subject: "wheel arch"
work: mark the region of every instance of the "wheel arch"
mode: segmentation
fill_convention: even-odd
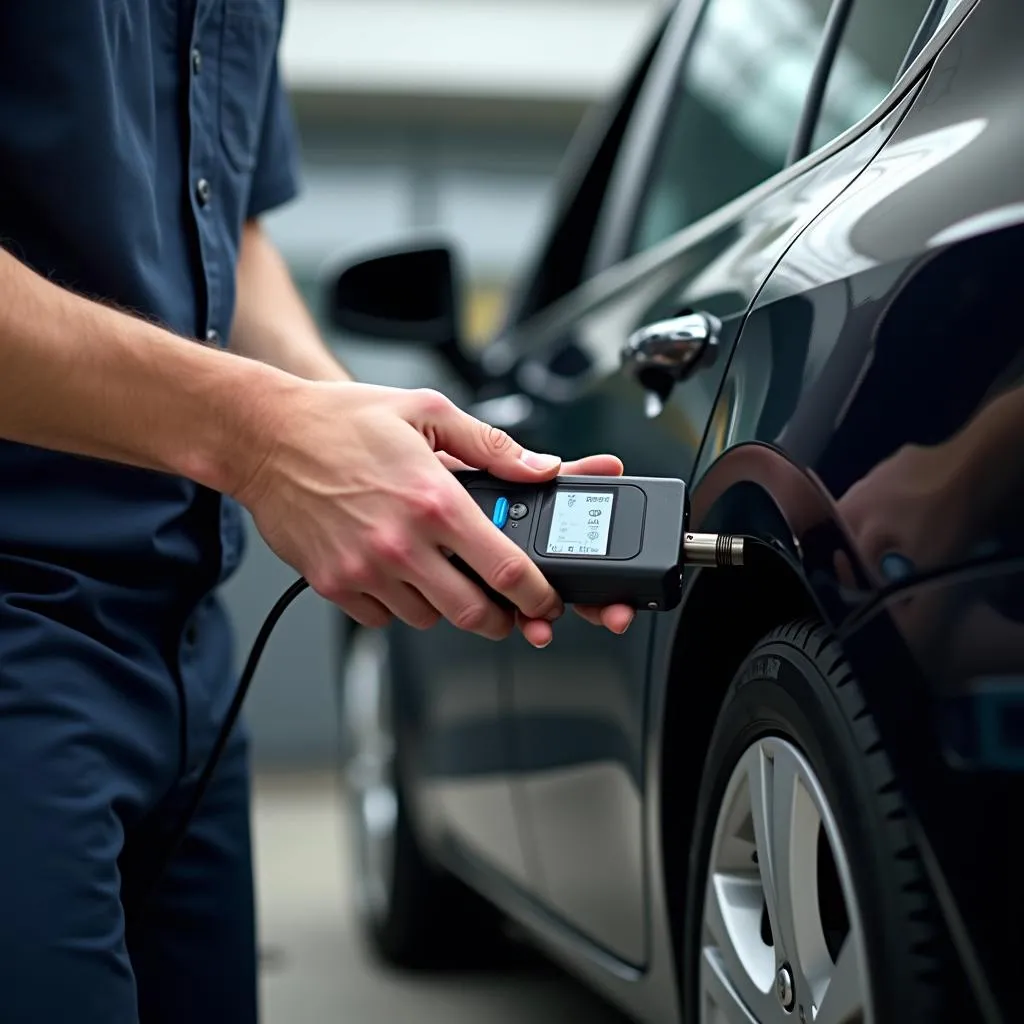
[[[690,530],[733,533],[747,537],[745,564],[742,569],[702,569],[691,574],[680,609],[657,624],[652,655],[652,719],[654,759],[651,776],[657,790],[653,804],[660,873],[676,957],[680,954],[682,915],[691,835],[703,762],[722,699],[738,667],[757,642],[775,627],[797,619],[816,618],[838,632],[843,620],[873,592],[836,515],[834,503],[820,482],[792,462],[785,453],[769,445],[750,443],[731,448],[710,468],[691,495]],[[840,552],[860,587],[841,587],[834,568]]]

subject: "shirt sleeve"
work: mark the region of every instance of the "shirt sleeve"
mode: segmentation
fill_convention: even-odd
[[[299,193],[301,185],[299,166],[300,153],[296,125],[288,96],[280,81],[279,60],[275,58],[264,116],[255,170],[253,174],[247,213],[249,218],[254,218],[295,198]]]

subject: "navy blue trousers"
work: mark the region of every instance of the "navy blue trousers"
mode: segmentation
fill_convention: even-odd
[[[234,680],[229,626],[219,602],[209,597],[194,608],[182,607],[163,594],[92,581],[87,586],[72,572],[0,558],[0,1021],[9,1024],[256,1024],[256,963],[246,738],[240,729],[234,736],[186,837],[155,889],[148,885],[157,857],[184,809],[229,700]]]

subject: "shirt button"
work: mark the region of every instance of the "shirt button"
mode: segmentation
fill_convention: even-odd
[[[220,342],[220,336],[218,330],[210,328],[206,333],[206,343],[212,346],[219,346]]]
[[[210,201],[212,192],[210,184],[208,180],[204,178],[200,178],[197,182],[195,188],[196,197],[199,203],[202,207],[206,207]]]
[[[200,72],[202,67],[202,54],[198,48],[194,48],[191,53],[191,65],[193,73],[197,76]]]

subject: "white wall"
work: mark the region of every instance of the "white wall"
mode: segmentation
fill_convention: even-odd
[[[627,66],[665,0],[289,0],[288,19],[281,48],[285,78],[296,88],[471,95],[477,97],[539,97],[547,99],[594,99],[601,95]]]

